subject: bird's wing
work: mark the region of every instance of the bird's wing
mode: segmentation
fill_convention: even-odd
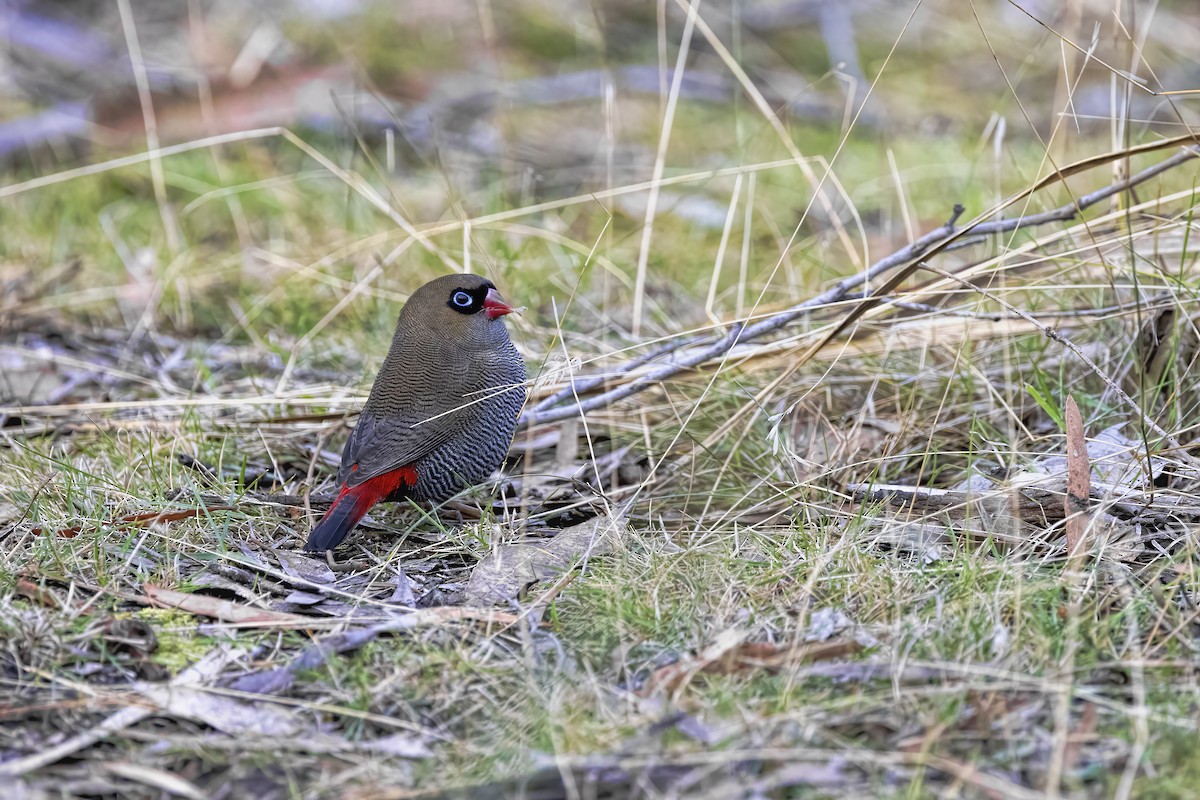
[[[390,416],[380,418],[364,409],[345,446],[338,475],[339,483],[351,487],[359,485],[374,478],[413,463],[448,441],[456,432],[455,425],[420,424],[419,420]]]

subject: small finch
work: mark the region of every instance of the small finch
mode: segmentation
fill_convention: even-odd
[[[470,274],[442,276],[420,287],[401,310],[390,349],[374,382],[368,400],[344,448],[337,481],[342,485],[335,501],[309,536],[304,550],[321,552],[338,546],[376,502],[397,500],[440,501],[487,479],[501,463],[509,446],[524,397],[525,366],[501,318],[513,311],[488,279]]]

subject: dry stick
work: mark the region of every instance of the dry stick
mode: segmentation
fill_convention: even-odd
[[[906,265],[905,275],[912,272],[932,251],[942,249],[967,231],[975,235],[990,235],[1072,219],[1085,209],[1113,195],[1133,187],[1200,155],[1200,151],[1188,149],[1126,179],[1082,196],[1076,201],[1048,211],[1010,219],[977,223],[969,228],[955,229],[955,223],[965,209],[958,204],[946,224],[925,234],[904,248],[878,261],[862,272],[843,280],[827,291],[753,324],[735,323],[727,335],[627,383],[593,397],[555,408],[549,407],[555,402],[590,391],[602,385],[615,374],[625,374],[651,360],[645,356],[604,374],[571,379],[571,385],[523,413],[519,421],[521,427],[556,421],[605,407],[640,392],[681,372],[723,355],[736,345],[764,337],[781,329],[817,309],[846,299],[851,291],[887,271]],[[682,345],[654,352],[656,356],[699,343],[685,340]],[[1042,180],[1034,189],[1046,183]]]
[[[578,393],[590,391],[614,376],[608,373],[600,373],[573,380],[570,384],[538,402],[532,408],[533,413],[551,408],[566,399],[576,399]],[[694,343],[691,339],[680,338],[668,342],[631,360],[621,367],[622,373],[635,369],[661,357]]]
[[[1105,153],[1074,162],[1040,179],[1019,192],[994,205],[957,230],[951,230],[943,240],[929,247],[925,252],[906,263],[880,286],[871,297],[863,301],[845,316],[801,357],[802,362],[807,361],[833,339],[876,305],[889,293],[922,266],[923,261],[944,251],[970,234],[976,234],[986,226],[1006,222],[1002,220],[990,224],[983,221],[1043,189],[1068,178],[1114,161],[1174,147],[1184,147],[1185,152],[1125,180],[1118,182],[1050,212],[1027,217],[1034,222],[1025,223],[1026,217],[1016,218],[1023,224],[1042,224],[1041,218],[1051,215],[1055,219],[1071,219],[1084,207],[1086,200],[1091,200],[1090,204],[1136,185],[1133,180],[1156,174],[1155,168],[1170,168],[1174,166],[1173,159],[1180,159],[1179,163],[1200,154],[1196,146],[1200,141],[1200,135],[1191,132],[1171,138]],[[1064,217],[1055,216],[1064,212],[1068,214]]]

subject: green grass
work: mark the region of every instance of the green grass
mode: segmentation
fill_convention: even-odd
[[[1190,446],[1200,386],[1194,379],[1192,198],[1103,226],[1071,221],[973,244],[932,260],[984,288],[923,289],[936,275],[920,271],[904,285],[934,312],[890,309],[800,364],[815,335],[849,311],[845,303],[797,323],[774,348],[743,347],[724,364],[678,375],[621,406],[589,414],[573,467],[629,445],[615,507],[636,494],[620,543],[562,579],[532,585],[510,606],[515,625],[437,618],[295,671],[292,686],[258,707],[283,710],[346,747],[322,752],[299,736],[239,752],[215,725],[166,713],[24,778],[44,789],[66,786],[77,766],[117,757],[193,781],[206,794],[261,773],[291,797],[466,787],[525,778],[572,758],[609,757],[629,768],[703,761],[720,796],[746,796],[750,782],[786,776],[787,765],[847,760],[840,784],[775,787],[768,796],[984,797],[984,778],[1035,793],[1058,768],[1063,793],[1115,795],[1130,756],[1135,797],[1187,797],[1193,776],[1195,615],[1194,478],[1178,475],[1138,498],[1187,501],[1137,528],[1154,539],[1139,556],[1068,565],[1058,527],[1011,527],[973,509],[969,537],[959,517],[851,499],[853,483],[953,488],[972,475],[1018,475],[1063,450],[1065,396],[1076,398],[1090,436],[1119,423],[1134,442],[1146,432],[1137,414],[1069,350],[1023,320],[996,324],[997,296],[1066,335],[1162,426]],[[500,107],[488,120],[507,148],[495,160],[457,151],[399,152],[400,168],[384,176],[385,142],[297,128],[301,140],[357,175],[431,237],[417,245],[345,183],[282,138],[231,143],[211,152],[172,155],[162,166],[183,246],[171,251],[146,165],[122,168],[1,199],[0,282],[27,277],[37,290],[0,298],[0,494],[0,703],[3,752],[88,730],[129,699],[131,661],[97,626],[113,618],[144,621],[160,640],[149,659],[174,677],[206,655],[237,648],[221,679],[287,666],[316,641],[384,611],[402,569],[424,605],[461,606],[473,565],[527,522],[540,534],[565,502],[596,502],[583,482],[555,478],[561,453],[543,445],[508,470],[541,495],[474,519],[384,508],[343,554],[356,567],[314,587],[292,560],[314,517],[273,497],[332,490],[333,459],[391,337],[399,305],[418,284],[466,258],[460,221],[523,209],[519,217],[471,225],[470,261],[527,311],[510,326],[534,373],[569,356],[603,370],[639,351],[630,330],[646,193],[604,194],[649,176],[660,129],[660,98],[622,93],[610,120],[599,104]],[[968,219],[1041,175],[1063,58],[1056,39],[988,19],[1033,129],[963,14],[941,7],[924,48],[901,46],[874,95],[885,126],[864,119],[843,143],[838,94],[815,26],[749,34],[737,46],[757,85],[833,108],[827,119],[783,118],[800,152],[830,159],[853,207],[836,200],[850,250],[793,166],[742,174],[712,309],[721,320],[786,308],[857,272],[864,249],[874,261],[945,221],[960,202]],[[663,175],[704,177],[664,189],[652,236],[641,341],[709,326],[705,305],[722,227],[738,178],[706,171],[788,158],[788,148],[742,95],[727,102],[680,101]],[[652,12],[614,7],[590,21],[524,6],[495,12],[496,57],[508,78],[658,61]],[[291,21],[287,34],[319,65],[356,54],[374,85],[402,94],[474,63],[458,28],[397,20],[384,8],[322,28]],[[312,618],[310,630],[239,627],[145,604],[148,584]],[[1106,122],[1064,126],[1057,164],[1110,149]],[[434,757],[411,760],[352,748],[416,729]],[[632,169],[607,186],[599,141],[612,121]],[[1140,202],[1194,185],[1195,161],[1137,189]],[[881,66],[897,30],[866,27],[860,44],[870,73]],[[44,155],[8,169],[6,186],[69,167]],[[1159,321],[1169,359],[1146,381],[1147,330]],[[1054,186],[1007,215],[1055,208],[1074,196]],[[332,617],[292,595],[331,585]],[[1104,167],[1069,182],[1075,196],[1109,182]],[[994,111],[1009,127],[998,149],[980,134]],[[694,69],[728,74],[697,37]],[[1143,304],[1084,318],[1053,314],[1140,300]],[[38,408],[82,370],[60,413]],[[829,661],[806,659],[824,640],[848,645]],[[579,200],[541,213],[527,207],[567,196]],[[265,471],[282,479],[271,489],[246,482]],[[215,476],[181,464],[181,453],[211,467]],[[1167,295],[1173,318],[1147,303]],[[89,164],[122,154],[92,150]],[[702,202],[702,220],[682,200]]]

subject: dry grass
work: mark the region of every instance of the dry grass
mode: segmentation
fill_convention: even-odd
[[[628,362],[656,347],[781,313],[944,223],[958,202],[973,216],[1078,160],[1187,131],[1188,97],[1164,96],[1096,114],[1097,98],[1145,96],[1123,68],[1178,90],[1179,32],[1200,26],[1188,6],[1141,8],[1076,0],[1046,29],[1009,6],[937,4],[855,16],[871,97],[862,107],[804,60],[822,42],[808,27],[745,21],[733,29],[723,9],[664,3],[665,25],[616,4],[573,18],[575,50],[563,54],[564,16],[533,3],[463,11],[481,33],[451,35],[427,19],[430,53],[484,48],[518,80],[550,69],[675,62],[726,87],[717,101],[664,71],[664,91],[462,112],[503,142],[494,152],[450,127],[429,151],[366,135],[352,142],[290,126],[212,137],[45,170],[17,164],[0,193],[10,231],[0,251],[0,774],[30,796],[427,797],[1190,796],[1196,760],[1196,527],[1200,522],[1195,245],[1195,159],[1069,220],[956,243],[913,272],[896,293],[839,331],[860,301],[848,296],[604,410],[519,432],[503,479],[441,509],[381,508],[332,567],[296,552],[329,490],[339,449],[407,291],[449,268],[485,271],[527,311],[513,324],[537,400],[598,371],[629,381]],[[1051,210],[1169,156],[1116,159],[1024,196],[1009,215]],[[481,601],[481,568],[533,542],[553,567],[494,607]],[[1066,499],[1066,397],[1077,402],[1088,439],[1092,497]],[[356,43],[367,60],[386,26],[372,14],[329,31],[293,30],[298,41]],[[579,524],[615,517],[612,535],[583,554]],[[595,56],[593,38],[626,36],[619,64]],[[1087,552],[1068,557],[1066,518],[1083,519]]]

